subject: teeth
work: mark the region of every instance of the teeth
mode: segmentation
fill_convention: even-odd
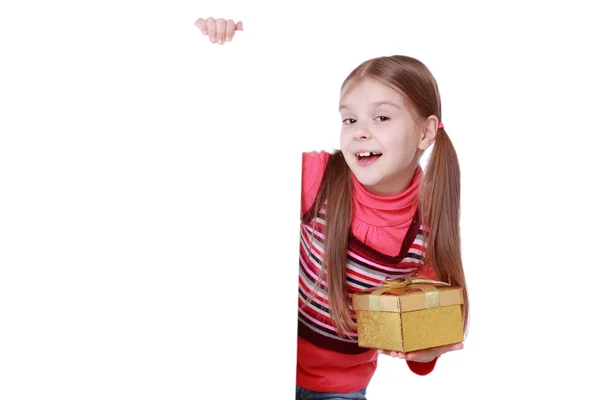
[[[360,153],[356,153],[357,156],[364,157],[374,155],[381,155],[381,153],[373,152],[364,152]]]

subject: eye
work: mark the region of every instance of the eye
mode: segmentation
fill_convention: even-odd
[[[356,122],[356,120],[350,118],[346,119],[345,119],[341,122],[346,125],[351,125],[348,123],[345,122],[347,121],[355,121],[352,123]]]
[[[384,116],[380,116],[375,119],[380,118],[384,118],[385,120],[389,120],[390,118]],[[383,122],[382,120],[381,122]]]

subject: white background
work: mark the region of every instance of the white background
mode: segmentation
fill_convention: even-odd
[[[414,376],[402,361],[383,357],[368,392],[368,399],[433,398],[525,398],[555,394],[575,397],[596,392],[597,333],[598,229],[598,98],[597,21],[590,2],[413,2],[375,0],[334,2],[174,1],[21,2],[0,8],[0,399],[124,399],[293,398],[295,379],[297,260],[301,151],[336,148],[339,131],[338,92],[345,76],[364,59],[401,53],[421,59],[435,74],[442,94],[444,124],[458,152],[462,171],[462,229],[464,262],[472,305],[472,318],[464,350],[443,356],[432,375]],[[197,18],[212,16],[244,21],[245,30],[223,46],[212,44],[193,25]]]

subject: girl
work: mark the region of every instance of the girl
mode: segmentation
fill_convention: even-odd
[[[398,278],[417,275],[447,282],[465,288],[464,327],[466,331],[469,306],[461,257],[459,224],[460,172],[456,153],[441,120],[441,103],[436,81],[426,66],[416,59],[404,56],[391,56],[367,60],[353,70],[341,85],[339,113],[341,117],[340,149],[330,154],[326,152],[303,153],[302,178],[297,373],[297,398],[326,399],[365,399],[366,389],[376,369],[378,353],[404,359],[412,371],[421,375],[430,374],[441,354],[463,348],[462,343],[403,354],[358,347],[355,316],[351,306],[351,293],[377,285],[386,278]],[[199,19],[196,24],[216,44],[231,40],[237,24]],[[426,171],[420,168],[421,155],[435,142]]]

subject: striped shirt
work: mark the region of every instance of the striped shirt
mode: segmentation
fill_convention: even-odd
[[[323,240],[325,205],[315,218],[313,208],[304,217],[301,227],[299,268],[299,292],[298,329],[300,337],[318,346],[342,353],[355,354],[366,352],[368,349],[358,347],[357,334],[355,330],[349,337],[339,337],[330,315],[328,305],[326,276],[320,281],[319,276],[323,258]],[[395,258],[385,255],[363,244],[354,235],[350,235],[346,276],[349,299],[354,292],[377,286],[387,278],[400,278],[414,275],[423,263],[425,247],[424,248],[422,228],[417,211],[405,237],[399,254]],[[356,323],[354,312],[353,318]]]
[[[377,363],[377,350],[358,348],[356,333],[348,338],[339,338],[330,317],[327,298],[327,280],[325,275],[322,282],[318,282],[323,254],[323,219],[327,210],[325,205],[314,219],[314,203],[330,154],[326,152],[303,153],[302,180],[302,202],[300,240],[298,303],[298,327],[297,384],[306,389],[321,392],[346,393],[362,389],[368,385],[375,371]],[[424,247],[422,241],[422,232],[417,212],[419,187],[422,171],[418,168],[408,188],[400,194],[392,196],[378,196],[366,190],[353,176],[352,200],[353,204],[346,279],[350,297],[356,291],[377,285],[387,277],[393,278],[406,276],[418,270],[419,275],[434,278],[431,267],[423,264]],[[312,294],[316,287],[316,292],[310,303],[305,302]],[[422,366],[431,369],[435,363]],[[410,361],[406,363],[414,370]]]

